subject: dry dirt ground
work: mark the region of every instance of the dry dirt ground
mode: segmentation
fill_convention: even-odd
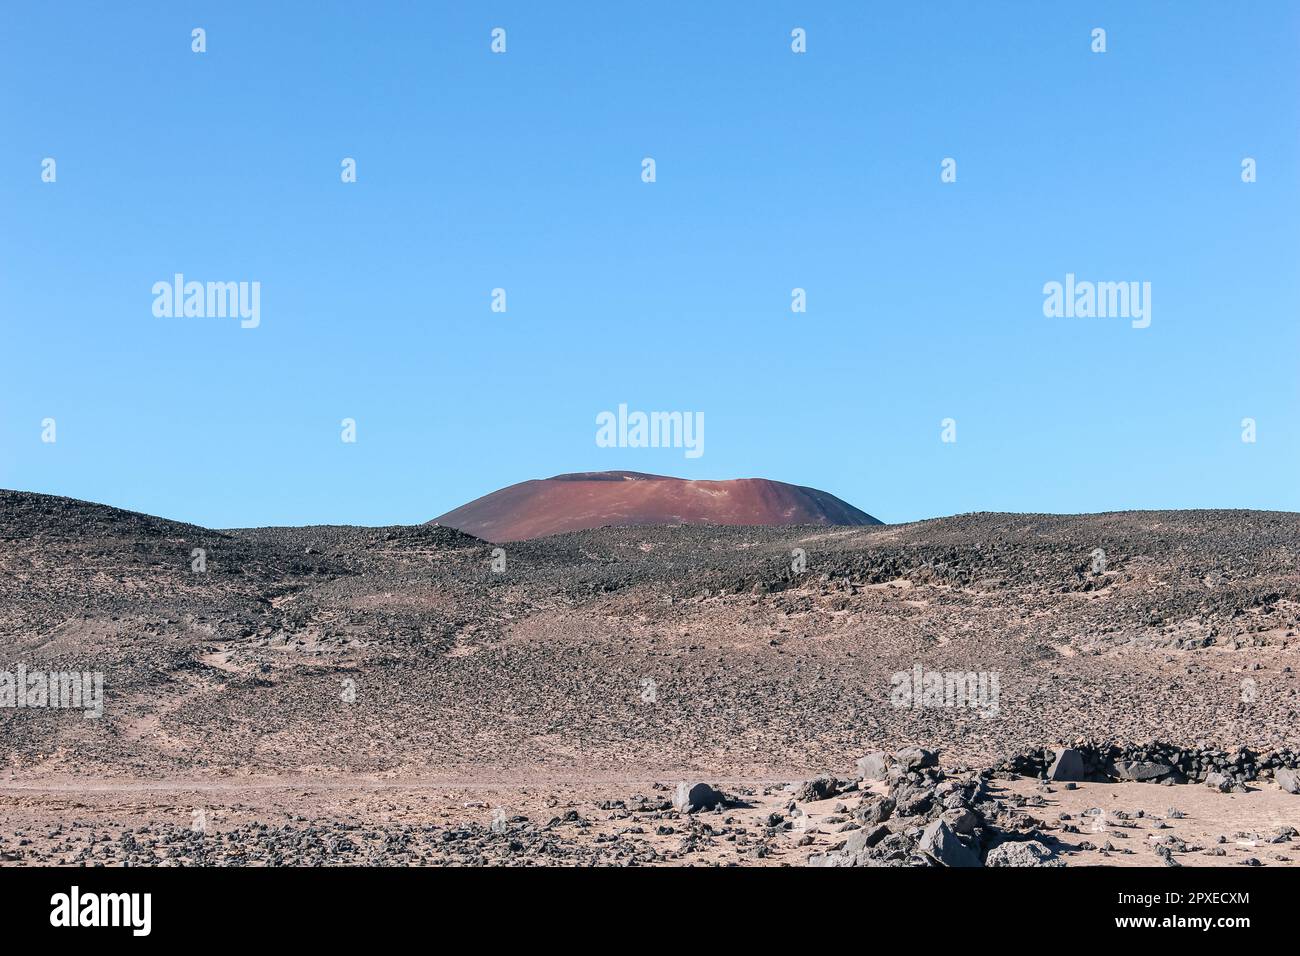
[[[27,784],[0,789],[0,859],[7,865],[316,865],[320,864],[423,865],[805,865],[810,855],[836,851],[844,845],[862,796],[853,793],[799,804],[802,817],[787,812],[793,795],[788,785],[719,781],[741,805],[685,815],[663,805],[673,794],[662,784],[595,781],[522,786],[495,782],[366,782],[343,780],[292,785],[277,781],[190,784],[71,781],[64,785]],[[1183,866],[1294,865],[1300,861],[1300,840],[1278,838],[1297,825],[1296,797],[1271,787],[1225,796],[1194,785],[1171,788],[1139,783],[1082,783],[1072,792],[1055,785],[1043,794],[1031,780],[1000,783],[996,793],[1005,798],[1041,796],[1045,804],[1016,810],[1026,830],[1052,841],[1065,865],[1163,866],[1155,847],[1172,844],[1176,861]],[[1080,832],[1063,829],[1074,820]]]
[[[973,515],[900,526],[853,528],[630,528],[571,533],[503,549],[442,527],[210,530],[61,498],[0,491],[0,670],[93,671],[105,675],[102,718],[51,708],[0,708],[0,863],[93,862],[801,864],[852,836],[862,793],[852,789],[829,800],[797,799],[785,787],[827,774],[848,782],[864,753],[916,746],[938,750],[942,767],[993,768],[1005,754],[1081,738],[1129,745],[1157,739],[1188,747],[1300,751],[1300,515],[1236,511],[1123,513],[1078,517]],[[1300,824],[1300,799],[1265,778],[1227,794],[1197,784],[1079,783],[1074,791],[1000,774],[985,777],[999,839],[1023,831],[1054,839],[1061,862],[1124,865],[1171,857],[1183,865],[1287,864],[1298,842],[1277,832]],[[997,675],[997,707],[895,706],[896,678],[916,669]],[[683,815],[669,805],[680,780],[714,783],[737,801],[723,810]],[[887,822],[911,839],[942,807]],[[1173,835],[1172,854],[1151,849]]]

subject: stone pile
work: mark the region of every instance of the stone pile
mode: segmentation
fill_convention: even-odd
[[[998,773],[1042,778],[1051,781],[1131,781],[1173,784],[1194,782],[1215,785],[1222,779],[1230,781],[1228,789],[1244,787],[1248,782],[1276,779],[1279,771],[1300,770],[1300,753],[1290,749],[1261,752],[1242,747],[1232,750],[1221,749],[1206,743],[1184,746],[1163,742],[1134,745],[1078,741],[1069,747],[1026,750],[1007,756],[992,769]],[[1292,778],[1282,773],[1279,783]]]
[[[929,866],[980,867],[989,856],[993,865],[1057,866],[1056,838],[1038,831],[1022,832],[1013,825],[1002,805],[991,794],[987,785],[993,771],[941,770],[936,751],[912,747],[890,754],[875,751],[858,761],[858,786],[864,790],[883,781],[888,792],[882,795],[866,792],[852,815],[856,828],[839,849],[809,857],[810,866]],[[807,787],[796,791],[797,797],[809,794]]]
[[[794,789],[796,801],[811,802],[854,789],[862,791],[862,801],[852,813],[852,833],[840,847],[808,858],[812,866],[1062,866],[1059,840],[1016,811],[1022,806],[1043,806],[1041,797],[1002,799],[994,797],[990,784],[996,777],[1025,776],[1072,786],[1074,781],[1130,781],[1166,784],[1200,782],[1224,792],[1242,792],[1247,782],[1270,780],[1287,793],[1300,793],[1299,755],[1289,749],[1260,754],[1245,748],[1229,751],[1202,745],[1187,748],[1161,742],[1141,746],[1081,742],[1072,747],[1045,748],[1017,753],[988,768],[944,770],[935,751],[910,746],[894,753],[872,752],[857,761],[857,782],[820,778]],[[876,793],[884,783],[885,794]]]

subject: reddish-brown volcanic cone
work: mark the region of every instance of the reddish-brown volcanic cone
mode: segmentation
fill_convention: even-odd
[[[826,492],[764,479],[742,479],[722,481],[697,481],[622,471],[567,474],[543,480],[532,480],[509,486],[468,503],[431,521],[496,543],[522,540],[554,534],[602,527],[677,524],[738,525],[870,525],[882,522]]]

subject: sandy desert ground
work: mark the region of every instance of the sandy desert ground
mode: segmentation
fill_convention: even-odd
[[[103,714],[0,706],[0,863],[196,863],[925,865],[929,864],[1295,865],[1300,797],[1283,789],[1300,756],[1300,515],[1234,511],[1123,513],[1075,517],[971,515],[900,526],[771,528],[609,527],[497,547],[446,527],[310,528],[215,531],[67,499],[0,491],[0,668],[103,673]],[[899,703],[898,682],[916,671],[996,676],[996,700]],[[1079,744],[1091,781],[1038,780],[1064,746]],[[674,807],[680,782],[715,786],[727,803],[712,809]]]
[[[887,790],[882,787],[821,800],[796,801],[789,786],[721,780],[721,788],[741,805],[686,815],[671,808],[672,788],[656,783],[585,781],[522,786],[497,782],[342,781],[135,785],[120,781],[78,781],[61,786],[11,785],[0,791],[0,857],[9,865],[328,865],[716,865],[797,866],[842,854],[850,836],[865,831],[854,812]],[[1082,783],[1074,791],[1022,780],[1000,782],[995,791],[1015,818],[1011,833],[1047,845],[1063,865],[1164,866],[1158,847],[1170,847],[1176,863],[1186,866],[1295,866],[1298,854],[1294,796],[1272,788],[1226,797],[1200,787],[1165,788],[1141,783]]]

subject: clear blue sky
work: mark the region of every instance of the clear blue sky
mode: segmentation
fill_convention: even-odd
[[[0,21],[0,486],[73,496],[208,525],[420,522],[507,483],[569,471],[624,468],[698,478],[766,477],[823,488],[890,522],[976,510],[1076,512],[1137,508],[1239,507],[1300,510],[1300,16],[1294,3],[547,3],[169,3],[6,3]],[[680,450],[596,448],[596,415],[623,402],[634,409],[704,411],[705,455],[688,460]],[[215,318],[155,318],[151,286],[181,271],[188,279],[260,281],[261,327]],[[1152,282],[1152,321],[1044,318],[1042,285],[1070,272],[1086,280]],[[790,313],[791,288],[807,288],[808,313]],[[340,183],[341,158],[357,159],[358,183]],[[507,54],[490,53],[490,30],[507,29]],[[790,52],[791,28],[807,29],[808,53]],[[489,311],[492,288],[507,289],[508,313]],[[206,28],[208,53],[191,53],[191,28]],[[958,160],[958,182],[940,183],[942,158]],[[1107,29],[1107,53],[1090,52],[1092,27]],[[340,441],[342,418],[357,419],[358,442]],[[1258,420],[1258,442],[1241,442],[1242,418]],[[1258,183],[1240,181],[1245,156],[1258,160]],[[957,443],[939,441],[944,417],[957,419]],[[642,157],[657,160],[657,183],[641,182]],[[41,183],[42,158],[57,159],[57,182]],[[57,443],[41,443],[43,418],[57,419]]]

